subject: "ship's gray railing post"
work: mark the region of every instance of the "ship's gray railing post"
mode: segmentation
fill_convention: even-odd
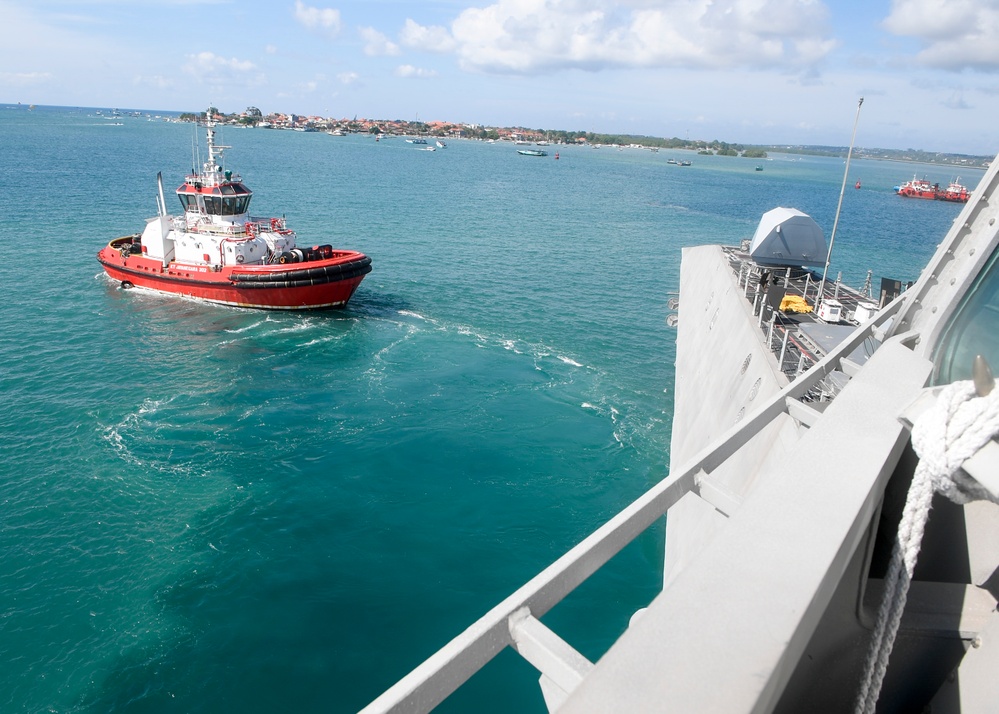
[[[538,620],[664,514],[687,493],[700,491],[697,483],[721,465],[773,420],[786,413],[807,426],[820,414],[799,400],[833,371],[841,369],[841,361],[897,313],[904,299],[900,296],[805,372],[701,452],[678,471],[673,471],[554,563],[530,580],[362,710],[361,714],[413,714],[432,710],[505,648],[511,646],[565,694],[570,693],[593,665]],[[909,347],[914,342],[915,332],[893,338]]]
[[[784,332],[782,342],[781,349],[778,361],[779,368],[783,373],[783,365],[787,347],[789,336],[790,331],[784,326]]]

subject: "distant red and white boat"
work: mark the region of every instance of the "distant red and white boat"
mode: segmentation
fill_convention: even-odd
[[[931,184],[927,179],[918,179],[914,176],[912,180],[895,187],[896,193],[903,197],[917,198],[966,203],[971,195],[966,186],[959,183],[960,179],[951,182],[945,190],[937,183]]]
[[[914,176],[912,180],[903,183],[895,188],[897,194],[903,197],[928,199],[932,200],[936,198],[936,195],[939,189],[939,184],[932,184],[926,179],[918,179]]]
[[[239,176],[222,167],[222,154],[228,147],[215,144],[215,123],[210,116],[206,122],[208,158],[200,170],[188,176],[176,192],[184,211],[179,215],[168,215],[161,178],[158,174],[158,215],[148,220],[143,232],[114,239],[96,255],[108,275],[126,288],[139,287],[232,306],[282,310],[300,310],[344,307],[371,268],[371,259],[358,251],[334,249],[330,244],[299,248],[296,234],[288,228],[283,218],[251,216],[248,211],[252,193]]]
[[[960,183],[960,177],[955,181],[951,182],[945,190],[939,192],[937,196],[938,200],[966,203],[970,196],[967,187]]]

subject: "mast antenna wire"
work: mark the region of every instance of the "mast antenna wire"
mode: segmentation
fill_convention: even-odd
[[[846,184],[848,179],[848,173],[854,145],[861,108],[864,98],[860,97],[857,108],[854,126],[845,166],[844,174],[832,231],[831,235],[824,269],[818,293],[816,304],[817,309],[824,300],[824,288],[829,267],[835,238],[842,206]]]

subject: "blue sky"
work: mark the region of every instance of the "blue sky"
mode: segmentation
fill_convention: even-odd
[[[0,0],[4,42],[0,44],[0,102],[196,111],[212,105],[231,113],[253,105],[264,111],[382,119],[439,120],[494,125],[674,136],[745,143],[848,144],[859,97],[865,97],[857,138],[860,146],[986,154],[999,152],[995,117],[999,112],[999,0],[562,0],[441,0],[421,2],[379,0]]]

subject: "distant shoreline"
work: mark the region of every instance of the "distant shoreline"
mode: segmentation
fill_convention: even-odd
[[[227,114],[220,112],[225,122],[251,124],[266,122],[275,128],[309,127],[321,131],[337,129],[345,133],[377,133],[401,135],[419,134],[441,138],[491,138],[495,140],[522,138],[531,141],[547,141],[552,144],[587,145],[637,145],[647,148],[709,152],[715,154],[744,155],[752,159],[764,158],[761,152],[846,158],[848,147],[812,145],[764,144],[696,140],[628,134],[609,134],[579,131],[532,129],[523,127],[498,127],[452,122],[428,122],[398,120],[342,119],[279,113],[265,114],[250,106],[246,111]],[[854,158],[986,170],[994,159],[995,155],[973,155],[908,149],[904,150],[855,147]],[[187,112],[164,110],[46,105],[16,104],[0,104],[3,108],[28,110],[39,108],[95,112],[121,112],[124,117],[138,113],[147,116],[152,114],[184,119],[203,116],[205,111]]]

